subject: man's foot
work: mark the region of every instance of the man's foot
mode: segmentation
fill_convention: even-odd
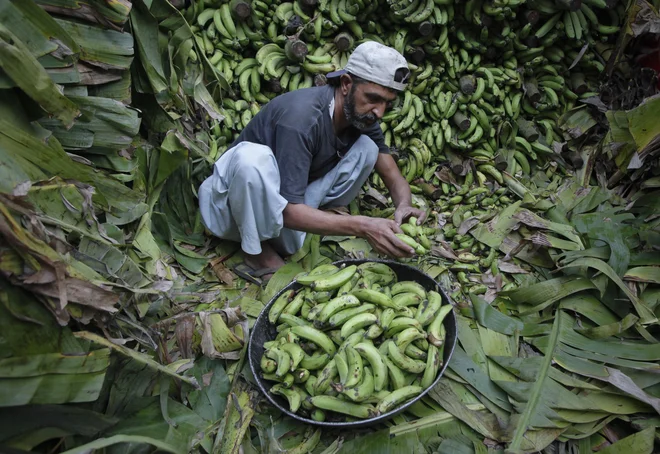
[[[262,252],[256,255],[251,255],[244,252],[244,263],[249,267],[256,271],[267,269],[273,270],[271,273],[261,275],[258,277],[264,281],[266,281],[271,278],[275,271],[285,264],[285,263],[281,256],[266,242],[261,242]]]

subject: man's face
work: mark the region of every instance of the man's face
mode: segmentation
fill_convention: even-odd
[[[376,121],[381,119],[392,101],[396,98],[396,94],[391,90],[377,84],[369,82],[357,83],[350,84],[350,89],[344,99],[343,107],[344,113],[348,122],[357,129],[362,130],[374,124]]]

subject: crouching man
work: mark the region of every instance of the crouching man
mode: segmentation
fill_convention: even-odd
[[[234,270],[243,277],[268,279],[284,262],[283,256],[293,254],[302,246],[306,233],[326,235],[349,235],[365,238],[377,252],[392,257],[410,257],[415,252],[394,234],[401,232],[399,225],[413,215],[423,222],[426,213],[412,206],[410,188],[384,142],[383,134],[378,123],[397,94],[405,89],[410,72],[405,58],[395,50],[375,42],[365,42],[355,49],[343,70],[328,74],[328,85],[298,90],[278,96],[263,107],[215,164],[213,175],[204,181],[199,190],[200,209],[204,225],[217,237],[240,242],[245,262]],[[347,205],[354,199],[374,168],[388,188],[396,209],[393,220],[336,214],[323,210]]]

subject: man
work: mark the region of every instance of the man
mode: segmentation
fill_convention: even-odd
[[[394,234],[401,232],[399,225],[412,215],[422,223],[426,213],[412,206],[410,187],[401,174],[383,139],[383,135],[378,122],[398,93],[405,89],[409,71],[405,58],[395,50],[375,42],[365,42],[355,49],[343,70],[328,74],[329,85],[299,90],[280,95],[264,106],[215,164],[213,175],[204,181],[199,190],[199,201],[203,222],[212,233],[220,238],[241,242],[245,262],[234,270],[247,279],[262,277],[266,279],[285,262],[281,256],[292,254],[302,246],[306,233],[326,235],[353,235],[367,239],[377,252],[393,257],[410,257],[415,252]],[[322,209],[348,205],[356,196],[374,167],[388,188],[396,209],[393,220],[330,213]]]

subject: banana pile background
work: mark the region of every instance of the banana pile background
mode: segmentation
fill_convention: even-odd
[[[537,167],[567,167],[575,164],[555,149],[555,145],[566,142],[557,124],[560,117],[580,100],[594,96],[626,8],[622,2],[600,0],[574,1],[532,0],[528,2],[502,0],[493,2],[478,0],[457,3],[447,0],[381,1],[375,0],[303,1],[287,2],[254,0],[248,5],[249,13],[237,14],[238,6],[214,0],[193,3],[184,14],[193,25],[198,54],[191,48],[190,59],[205,58],[230,86],[234,93],[223,101],[222,114],[226,117],[213,126],[214,157],[218,157],[266,102],[281,93],[325,83],[323,75],[344,66],[353,47],[368,39],[392,46],[407,58],[413,72],[408,91],[397,99],[381,123],[387,144],[397,153],[398,164],[409,183],[421,179],[432,184],[441,183],[433,174],[436,163],[451,162],[462,177],[467,171],[466,161],[474,163],[478,175],[503,184],[501,171],[528,174]],[[374,175],[372,183],[381,188],[383,183]]]
[[[350,265],[340,268],[332,264],[321,265],[295,279],[303,288],[282,292],[269,309],[268,320],[278,331],[277,338],[262,345],[265,349],[260,365],[263,379],[278,382],[268,391],[286,398],[291,411],[316,421],[325,421],[329,411],[332,419],[345,420],[345,415],[359,419],[366,419],[387,413],[419,394],[433,384],[442,365],[446,333],[443,322],[452,309],[450,304],[442,305],[442,295],[413,281],[398,281],[395,271],[384,263],[368,262],[358,265]]]

